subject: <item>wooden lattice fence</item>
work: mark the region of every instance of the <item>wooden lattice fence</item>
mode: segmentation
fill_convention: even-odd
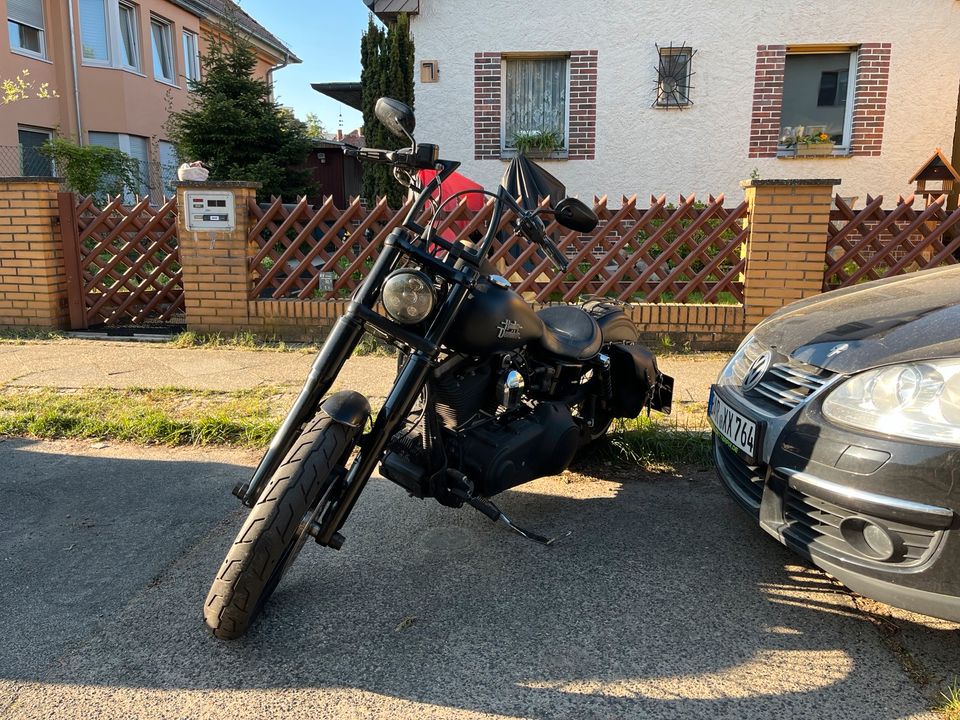
[[[831,211],[826,252],[826,266],[823,289],[829,290],[919,270],[957,263],[960,259],[960,209],[949,213],[944,209],[946,197],[941,197],[924,209],[914,209],[915,196],[898,197],[896,206],[886,210],[882,208],[883,196],[867,196],[864,209],[854,211],[839,195],[835,199],[835,209]]]
[[[636,196],[622,198],[620,209],[608,209],[606,197],[595,200],[594,207],[601,221],[595,230],[586,234],[572,232],[551,221],[546,229],[571,262],[568,273],[561,275],[538,249],[510,230],[510,213],[502,219],[492,257],[504,275],[515,281],[517,290],[530,294],[539,302],[559,301],[574,302],[594,295],[637,302],[743,303],[743,285],[746,202],[724,209],[722,195],[699,204],[693,196],[680,198],[678,205],[667,204],[665,197],[651,198],[648,207],[638,207]],[[303,201],[286,205],[278,199],[268,204],[249,203],[253,226],[250,235],[251,298],[339,299],[349,296],[372,265],[383,241],[409,211],[410,201],[395,212],[382,200],[368,210],[356,199],[341,211],[329,199],[317,209]],[[486,230],[492,214],[492,200],[479,211],[470,210],[465,199],[438,218],[436,233],[468,238]],[[333,289],[321,290],[321,274],[333,273]],[[431,221],[427,211],[418,221],[425,225]]]
[[[61,234],[64,242],[71,324],[75,330],[100,325],[167,323],[184,311],[184,294],[178,246],[176,198],[171,198],[159,207],[151,206],[147,197],[132,207],[125,207],[121,198],[115,198],[100,209],[91,197],[79,199],[72,193],[61,193],[59,197]]]

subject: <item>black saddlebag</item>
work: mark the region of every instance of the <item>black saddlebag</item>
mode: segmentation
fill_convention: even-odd
[[[596,321],[600,327],[604,344],[614,342],[636,342],[639,336],[636,326],[627,316],[620,305],[600,300],[588,301],[583,306],[583,310],[590,314]]]
[[[640,414],[641,410],[649,404],[652,409],[669,413],[671,408],[673,379],[660,373],[653,353],[642,345],[617,343],[605,346],[602,351],[610,357],[613,396],[610,407],[616,417],[632,418]]]

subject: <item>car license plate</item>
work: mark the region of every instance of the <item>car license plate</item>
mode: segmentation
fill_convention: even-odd
[[[711,389],[710,401],[708,408],[708,417],[713,428],[722,438],[748,456],[751,461],[756,458],[756,446],[758,439],[758,424],[731,407],[726,403]]]

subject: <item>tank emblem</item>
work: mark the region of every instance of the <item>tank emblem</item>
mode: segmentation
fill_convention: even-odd
[[[521,339],[522,326],[521,323],[506,319],[498,323],[498,338],[504,339],[502,338]]]

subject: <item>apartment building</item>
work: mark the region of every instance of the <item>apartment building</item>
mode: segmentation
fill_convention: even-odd
[[[162,173],[162,184],[167,185],[178,161],[163,125],[170,112],[187,106],[190,80],[201,77],[200,57],[214,37],[222,37],[226,21],[233,21],[252,42],[258,57],[257,73],[270,81],[275,70],[300,61],[291,50],[231,0],[0,0],[0,9],[6,14],[8,33],[0,33],[0,79],[14,78],[26,71],[35,88],[46,82],[57,98],[24,100],[0,107],[0,175],[51,175],[52,165],[36,149],[52,136],[63,136],[86,143],[119,148],[142,162],[145,182]]]

